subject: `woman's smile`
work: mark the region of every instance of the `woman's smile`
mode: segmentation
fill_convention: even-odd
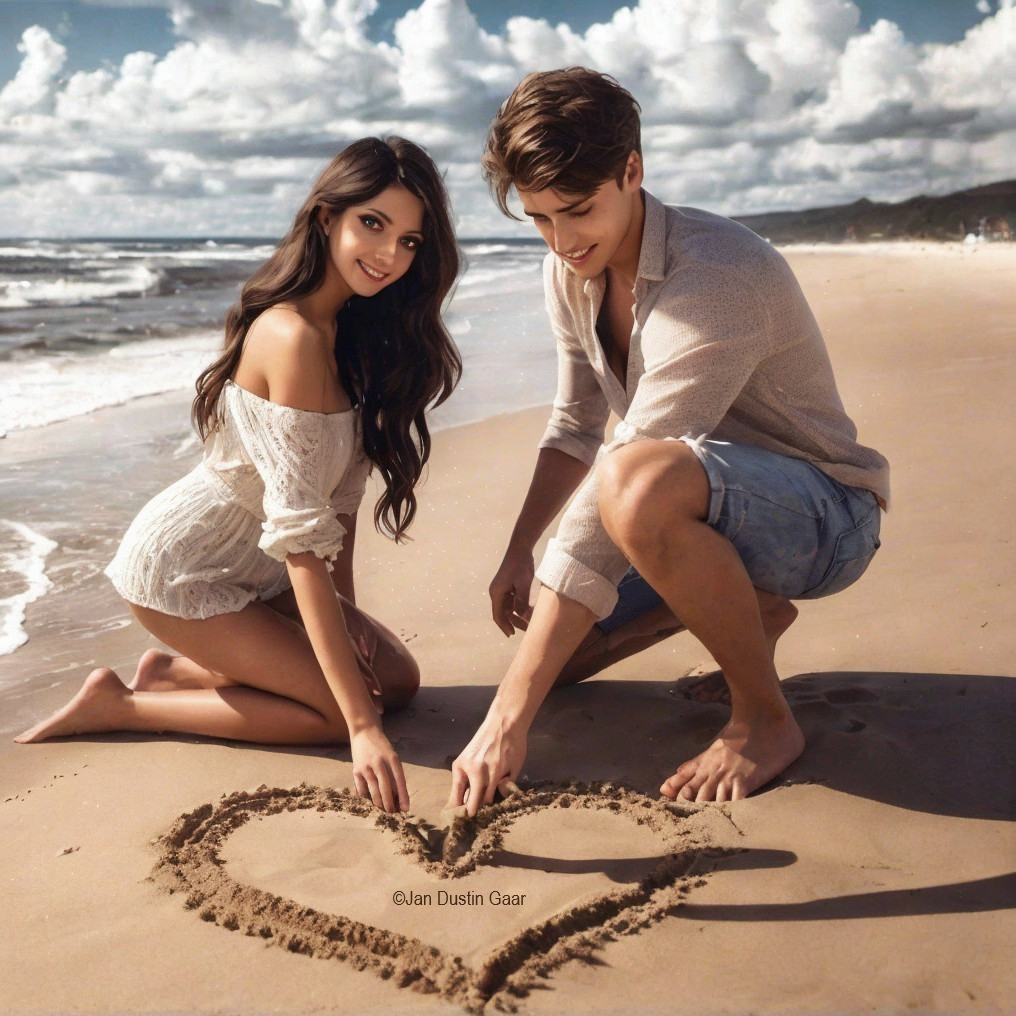
[[[357,264],[361,269],[371,280],[379,282],[387,278],[388,273],[375,269],[370,266],[363,261],[358,259]]]

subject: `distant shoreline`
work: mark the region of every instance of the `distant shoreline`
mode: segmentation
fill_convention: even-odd
[[[735,213],[728,215],[778,246],[803,243],[961,242],[968,235],[1011,240],[1016,233],[1016,180],[1000,181],[942,195],[917,195],[898,202],[871,201],[866,196],[848,204],[754,213]],[[157,244],[161,243],[275,245],[282,237],[189,235],[185,236],[89,236],[0,238],[0,244],[21,242]],[[538,238],[530,234],[501,236],[463,236],[458,239],[461,245],[494,244],[524,247],[543,244]],[[668,205],[698,207],[697,203],[663,194],[656,195]]]
[[[110,236],[100,237],[0,237],[0,245],[43,243],[64,244],[187,244],[242,245],[250,247],[277,244],[280,238],[256,237],[137,237]],[[749,218],[733,216],[733,220],[749,227],[778,247],[820,246],[825,248],[854,247],[874,248],[880,245],[891,247],[919,244],[953,245],[964,246],[963,237],[933,236],[882,236],[873,234],[865,237],[815,240],[807,238],[776,240],[750,225]],[[460,246],[490,244],[543,248],[543,241],[537,238],[503,237],[459,237]],[[1012,241],[980,239],[979,243],[1003,245],[1016,242],[1015,235]]]

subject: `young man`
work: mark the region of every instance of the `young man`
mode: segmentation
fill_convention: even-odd
[[[501,108],[491,127],[483,160],[484,174],[504,214],[511,187],[550,249],[544,268],[545,292],[559,351],[558,392],[527,497],[490,590],[495,620],[506,634],[524,628],[523,640],[479,729],[454,764],[450,805],[466,804],[470,815],[492,800],[499,782],[517,777],[524,761],[528,728],[551,686],[578,680],[684,626],[700,640],[722,669],[732,715],[710,747],[666,778],[660,793],[695,801],[738,800],[773,779],[801,754],[805,741],[780,688],[773,660],[776,641],[798,614],[790,600],[839,592],[860,576],[878,547],[880,513],[888,501],[888,463],[879,453],[856,442],[856,429],[843,410],[820,331],[793,275],[781,255],[748,229],[728,219],[695,209],[666,207],[642,188],[639,106],[614,79],[580,67],[526,76]],[[528,606],[535,542],[578,488],[536,575],[542,585],[534,609]],[[621,418],[609,443],[601,447],[609,411]]]

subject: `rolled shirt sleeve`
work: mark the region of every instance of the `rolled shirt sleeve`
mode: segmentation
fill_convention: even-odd
[[[319,421],[299,420],[297,426],[274,428],[276,436],[285,435],[291,441],[274,442],[263,450],[269,454],[254,456],[254,462],[265,484],[263,503],[265,518],[258,547],[270,557],[283,563],[289,554],[311,553],[329,562],[334,560],[341,550],[346,533],[345,527],[339,522],[327,490],[323,489],[325,466],[323,459],[329,443],[324,439],[323,428],[315,424],[325,421],[322,413]]]
[[[322,559],[332,563],[341,551],[346,532],[345,527],[339,522],[333,509],[328,505],[311,504],[301,507],[295,507],[282,500],[266,496],[265,503],[266,520],[263,524],[263,531],[258,543],[259,548],[270,557],[283,563],[288,555],[310,552]]]

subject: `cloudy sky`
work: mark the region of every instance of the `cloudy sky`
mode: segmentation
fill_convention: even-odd
[[[608,72],[632,90],[643,106],[647,186],[665,200],[736,214],[948,191],[1016,176],[1016,0],[639,0],[626,7],[618,0],[167,0],[0,0],[0,236],[280,235],[324,162],[348,141],[367,134],[400,133],[425,145],[446,173],[462,236],[510,235],[517,231],[495,211],[476,167],[490,117],[518,79],[531,70],[581,63]]]

